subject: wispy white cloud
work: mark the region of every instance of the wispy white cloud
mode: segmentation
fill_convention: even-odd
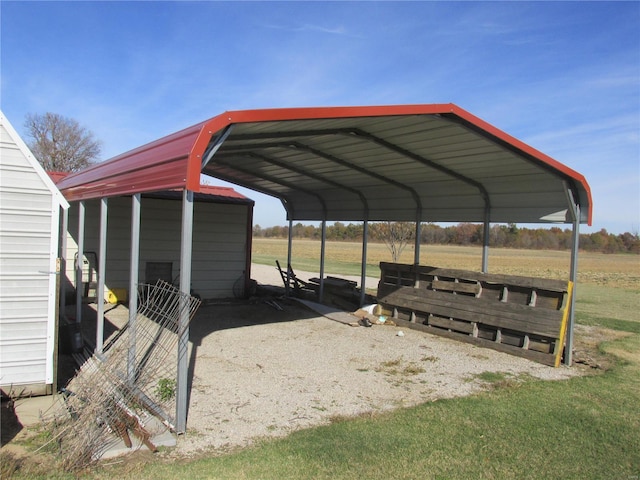
[[[261,25],[264,28],[289,32],[296,33],[302,33],[307,32],[318,33],[341,36],[347,36],[357,38],[361,37],[361,35],[357,35],[351,32],[343,25],[326,26],[324,25],[307,23],[287,25],[281,24],[266,23]]]

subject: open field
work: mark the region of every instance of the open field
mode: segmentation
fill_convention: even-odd
[[[489,272],[496,273],[563,279],[568,279],[570,266],[570,251],[499,249],[489,249]],[[631,290],[640,290],[640,256],[628,254],[607,254],[580,252],[578,263],[578,283],[607,286]],[[430,245],[421,245],[420,264],[479,271],[481,267],[482,249],[478,247]],[[359,275],[362,252],[362,244],[353,242],[327,242],[325,258],[325,271],[332,273]],[[274,265],[277,258],[284,267],[287,257],[287,241],[283,239],[273,239],[253,238],[253,262]],[[294,239],[292,253],[294,270],[319,271],[320,242],[312,240]],[[379,277],[379,270],[378,266],[381,261],[391,261],[391,256],[385,244],[369,243],[367,255],[367,276],[372,277]],[[413,263],[414,254],[412,246],[408,246],[401,257],[400,263]]]
[[[629,254],[609,254],[580,252],[578,260],[578,275],[576,317],[578,323],[640,333],[640,264],[640,256]],[[547,250],[494,249],[489,252],[489,272],[557,279],[568,279],[570,266],[570,252]],[[460,246],[422,245],[420,264],[479,271],[481,267],[482,248],[478,247]],[[325,274],[360,275],[362,251],[362,244],[353,242],[327,242],[325,257]],[[293,241],[292,262],[294,270],[313,272],[319,270],[320,241],[296,239]],[[275,266],[276,258],[284,267],[287,257],[287,240],[255,238],[253,244],[253,262]],[[380,278],[379,261],[391,261],[391,256],[385,244],[370,243],[368,247],[367,258],[367,277]],[[408,246],[401,258],[401,263],[413,263],[413,246]],[[375,283],[367,282],[368,290],[375,291]]]

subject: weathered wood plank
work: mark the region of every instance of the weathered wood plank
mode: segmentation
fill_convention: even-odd
[[[527,350],[510,345],[495,342],[481,338],[449,331],[441,328],[415,323],[400,319],[396,319],[396,324],[401,327],[413,329],[452,339],[461,341],[483,347],[485,347],[529,359],[545,365],[551,366],[555,366],[555,359],[553,354],[548,354],[532,350]]]
[[[467,283],[455,282],[439,280],[433,280],[431,283],[431,288],[435,290],[441,290],[454,292],[459,293],[466,293],[476,295],[478,294],[481,288],[478,283]]]
[[[472,334],[474,330],[474,324],[468,322],[460,321],[454,319],[446,318],[430,315],[427,319],[427,324],[431,326],[435,326],[440,328],[449,329],[461,332],[468,334]]]
[[[410,264],[397,264],[385,262],[380,262],[380,268],[383,276],[385,271],[415,274],[435,276],[447,278],[499,284],[505,284],[522,287],[540,289],[559,292],[566,292],[568,281],[521,276],[494,274],[455,269],[451,269],[429,266],[417,266]]]
[[[448,317],[469,322],[478,322],[499,328],[503,328],[556,338],[559,336],[562,318],[562,312],[554,310],[536,310],[536,307],[490,301],[479,298],[463,296],[455,296],[449,293],[424,290],[417,292],[412,287],[403,287],[378,299],[381,304],[390,307],[398,307],[406,310]]]

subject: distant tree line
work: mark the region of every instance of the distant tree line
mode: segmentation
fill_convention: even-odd
[[[530,229],[511,224],[506,225],[496,224],[490,228],[490,245],[495,247],[531,249],[565,250],[571,249],[572,237],[572,229],[562,229],[558,227]],[[443,227],[436,224],[428,223],[421,226],[421,244],[459,245],[483,245],[483,224],[461,223],[456,225]],[[603,229],[597,232],[580,234],[579,247],[585,251],[608,253],[627,253],[640,254],[640,236],[636,233],[611,234]],[[326,239],[333,241],[361,241],[363,236],[363,224],[336,222],[332,225],[326,225]],[[288,226],[277,226],[265,228],[256,225],[253,229],[253,236],[259,238],[288,238]],[[293,238],[321,239],[321,227],[298,223],[293,226]],[[369,242],[388,242],[388,230],[383,223],[369,223]],[[411,228],[416,229],[410,224],[405,224]]]

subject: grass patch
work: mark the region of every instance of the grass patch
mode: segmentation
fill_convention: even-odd
[[[576,317],[576,322],[583,325],[603,327],[615,330],[633,333],[640,334],[640,322],[636,321],[616,319],[614,318],[609,318],[598,316],[594,316],[584,313],[580,313],[579,308]]]
[[[403,365],[403,358],[382,362],[375,370],[375,371],[384,373],[391,376],[413,376],[425,372],[426,370],[420,366],[412,362],[409,362]]]
[[[426,362],[437,362],[439,359],[439,357],[435,356],[425,356],[421,358],[421,361]]]
[[[506,380],[508,376],[508,374],[501,372],[496,372],[486,371],[479,374],[475,375],[476,378],[484,382],[491,383],[495,383],[502,382]]]

